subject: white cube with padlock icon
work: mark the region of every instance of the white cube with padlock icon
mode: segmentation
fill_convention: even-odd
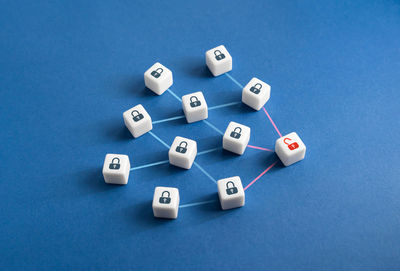
[[[256,110],[260,110],[266,103],[269,100],[270,96],[271,87],[266,83],[257,78],[253,77],[245,87],[243,88],[242,93],[242,102],[244,103],[250,107]]]
[[[247,146],[250,139],[250,135],[251,131],[250,127],[246,126],[242,124],[231,121],[228,126],[223,136],[223,148],[234,153],[241,155],[243,154]]]
[[[170,148],[168,153],[169,159],[170,164],[179,167],[186,169],[190,169],[196,157],[197,153],[197,145],[196,141],[187,138],[176,136]]]
[[[152,130],[152,120],[150,116],[141,104],[140,104],[124,112],[123,115],[124,122],[126,126],[133,136],[134,137],[136,138]]]
[[[152,205],[153,211],[154,216],[159,218],[176,219],[178,215],[179,205],[180,199],[179,195],[179,191],[177,188],[169,187],[156,187],[154,192]]]
[[[144,74],[144,78],[146,87],[148,88],[158,95],[160,95],[164,93],[168,88],[172,86],[173,82],[173,78],[172,71],[158,62],[157,62],[148,69]]]
[[[197,92],[185,95],[182,98],[182,105],[185,116],[188,123],[192,123],[198,121],[203,120],[208,118],[208,107],[205,99],[203,94],[201,91]]]
[[[304,159],[306,151],[306,146],[297,134],[296,132],[293,132],[280,138],[276,140],[275,147],[275,151],[278,156],[284,165],[287,166],[292,165],[292,164]]]
[[[117,184],[124,185],[128,183],[128,181],[130,170],[130,163],[128,155],[118,154],[107,154],[105,158],[102,171],[105,182],[111,184]]]
[[[238,176],[222,179],[217,181],[219,199],[221,204],[221,208],[224,210],[241,207],[245,205],[245,194],[240,177]]]
[[[232,58],[228,51],[223,44],[219,46],[214,48],[207,51],[205,55],[206,59],[206,64],[211,72],[214,76],[218,76],[232,70]]]

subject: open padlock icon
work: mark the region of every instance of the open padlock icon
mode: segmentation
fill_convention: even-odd
[[[181,141],[183,142],[180,142],[178,146],[176,148],[176,152],[184,154],[185,152],[186,154],[188,143],[185,141]]]
[[[134,109],[131,113],[132,116],[134,121],[137,122],[144,118],[143,114],[139,113],[139,111],[135,110]]]
[[[225,58],[225,55],[219,50],[215,50],[214,53],[216,60],[219,61]]]
[[[160,198],[159,199],[159,203],[164,204],[169,204],[171,202],[170,193],[169,191],[163,191]],[[168,194],[165,198],[164,194],[166,193]]]
[[[157,69],[151,72],[151,75],[156,78],[159,78],[163,72],[163,69],[161,68],[157,68]]]
[[[237,139],[239,139],[241,135],[242,129],[240,127],[236,127],[230,134],[230,137]]]
[[[288,146],[289,150],[294,150],[298,148],[299,146],[297,142],[289,143],[285,142],[288,141],[293,141],[289,138],[284,138],[283,142]]]
[[[114,157],[116,158],[113,158],[111,163],[109,165],[109,169],[113,170],[117,170],[120,169],[120,159],[118,157]],[[116,161],[118,162],[115,162]]]
[[[238,193],[238,190],[234,183],[232,181],[228,181],[226,184],[226,191],[228,195],[230,195]],[[231,185],[231,186],[229,185],[230,183]]]
[[[201,103],[196,96],[191,96],[190,99],[190,105],[192,108],[197,107],[201,105]]]
[[[250,88],[250,91],[255,94],[259,94],[261,90],[262,86],[260,83],[256,83],[255,85]]]

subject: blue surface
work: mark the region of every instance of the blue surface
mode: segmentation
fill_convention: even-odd
[[[89,270],[136,269],[219,270],[400,270],[400,161],[398,140],[400,131],[400,5],[399,1],[202,1],[88,1],[0,1],[0,136],[1,148],[0,179],[0,270]],[[158,60],[174,72],[174,85],[170,88],[179,96],[199,90],[203,91],[209,106],[240,101],[241,89],[228,76],[212,77],[205,66],[204,51],[224,43],[233,57],[234,67],[230,75],[243,85],[255,76],[272,85],[271,98],[265,107],[282,133],[297,132],[308,147],[306,160],[285,169],[280,162],[246,191],[246,205],[238,210],[221,211],[217,200],[216,185],[196,167],[186,171],[164,164],[132,171],[128,185],[124,187],[105,185],[101,169],[105,153],[127,153],[134,167],[168,159],[166,148],[149,134],[134,140],[123,124],[122,112],[139,103],[143,104],[155,121],[182,114],[180,103],[168,92],[158,97],[144,87],[143,72]],[[240,174],[245,186],[278,158],[274,153],[247,148],[244,156],[239,157],[221,150],[199,156],[196,160],[214,179]],[[254,112],[241,104],[209,111],[209,121],[222,131],[232,119],[253,128],[250,144],[272,149],[278,136],[263,111]],[[203,123],[185,124],[184,118],[173,121],[155,124],[153,132],[169,145],[176,134],[198,140],[199,152],[221,146],[221,135]],[[179,187],[182,205],[211,200],[211,203],[181,208],[177,221],[153,219],[151,204],[153,190],[156,185]]]

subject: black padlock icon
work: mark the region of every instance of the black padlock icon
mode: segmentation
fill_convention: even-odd
[[[161,68],[157,68],[157,69],[151,72],[151,75],[156,78],[159,78],[163,72],[163,69]]]
[[[201,103],[196,96],[191,96],[190,99],[190,105],[192,108],[197,107],[201,105]]]
[[[176,148],[176,152],[184,154],[185,152],[186,154],[188,143],[186,141],[182,141]]]
[[[241,135],[242,129],[239,127],[237,127],[233,130],[235,131],[232,131],[230,135],[232,138],[239,139]]]
[[[262,86],[260,83],[256,83],[255,85],[250,88],[250,91],[254,93],[255,94],[259,94],[261,90]]]
[[[113,158],[111,163],[109,165],[109,169],[113,170],[117,170],[120,169],[120,159],[118,157],[114,157],[116,158]],[[118,162],[113,162],[116,161]]]
[[[235,188],[235,184],[231,181],[228,181],[226,184],[226,189],[227,187],[226,191],[228,195],[230,195],[238,193],[238,190],[236,186]],[[230,187],[229,184],[232,184]]]
[[[134,121],[137,122],[144,118],[143,114],[139,113],[137,110],[133,110],[131,113],[132,116]]]
[[[225,55],[219,50],[215,50],[214,53],[216,60],[219,61],[225,58]]]
[[[159,203],[164,204],[169,204],[171,202],[170,193],[169,191],[163,191],[161,197],[159,199]],[[166,198],[164,195],[166,193],[168,194]]]

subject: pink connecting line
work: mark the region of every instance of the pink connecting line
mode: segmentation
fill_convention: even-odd
[[[260,178],[265,174],[273,167],[274,167],[277,162],[277,161],[275,162],[271,165],[258,176],[245,187],[244,190],[246,190],[252,185]]]
[[[264,150],[264,151],[275,152],[273,150],[266,148],[256,146],[248,145],[247,146],[247,147],[255,149]]]
[[[271,123],[279,135],[281,138],[282,136],[282,135],[278,129],[274,122],[265,108],[264,106],[263,109],[265,113],[269,119]]]

